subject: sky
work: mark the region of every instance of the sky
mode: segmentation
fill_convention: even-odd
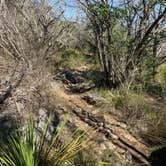
[[[74,0],[65,0],[65,3],[62,3],[62,6],[67,5],[65,6],[66,10],[65,8],[65,13],[64,14],[67,19],[74,19],[77,17],[75,16],[79,14],[79,13],[77,9],[73,7],[75,5]],[[114,0],[114,4],[117,5],[118,5],[118,1],[120,0]],[[49,0],[52,4],[56,3],[54,2],[58,0]]]
[[[65,8],[65,13],[64,14],[67,19],[71,19],[77,14],[77,10],[73,7],[74,3],[74,0],[65,0],[65,4],[63,0],[61,4],[63,7],[61,8]],[[54,2],[58,0],[49,0],[51,4],[52,4],[56,3]]]
[[[69,17],[73,17],[76,13],[77,12],[75,8],[74,10],[74,7],[71,7],[69,5],[66,9],[66,11],[65,16],[71,18]],[[73,4],[74,6],[73,1],[74,0],[66,0],[66,2],[67,4],[72,6]]]

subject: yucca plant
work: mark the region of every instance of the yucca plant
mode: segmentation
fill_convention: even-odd
[[[47,135],[49,124],[50,123],[46,124],[43,130],[41,136],[38,132],[34,124],[31,119],[26,129],[23,131],[19,131],[13,135],[8,137],[6,143],[1,143],[0,153],[0,161],[7,166],[65,166],[74,165],[74,157],[84,146],[86,141],[85,138],[84,134],[81,134],[77,132],[77,131],[73,133],[74,137],[64,143],[61,142],[60,139],[62,135],[62,132],[64,128],[64,123],[60,125],[57,129],[55,136],[53,137],[51,141],[47,141]]]

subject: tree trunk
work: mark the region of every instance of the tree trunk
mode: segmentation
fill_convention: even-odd
[[[153,53],[152,62],[153,60],[152,69],[152,75],[153,81],[155,81],[156,67],[156,62],[157,52],[157,48],[158,42],[157,37],[155,37],[153,43]]]
[[[105,80],[105,85],[109,87],[110,89],[111,85],[111,81],[110,79],[111,77],[111,72],[110,74],[111,68],[111,66],[107,53],[104,42],[103,40],[104,40],[103,38],[98,36],[98,44],[99,56],[102,67],[102,69],[104,73],[105,78],[104,82]]]

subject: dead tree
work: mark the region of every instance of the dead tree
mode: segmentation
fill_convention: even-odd
[[[59,38],[62,34],[66,28],[66,25],[61,19],[63,12],[58,10],[55,12],[52,7],[46,1],[20,0],[13,1],[5,0],[0,2],[0,48],[6,53],[1,55],[0,56],[8,56],[11,60],[15,62],[15,64],[19,63],[21,67],[17,68],[19,75],[12,74],[12,78],[10,78],[14,81],[10,85],[6,85],[6,90],[1,94],[0,99],[0,103],[3,103],[11,94],[13,90],[17,88],[27,75],[30,75],[34,70],[38,70],[38,73],[44,72],[46,63],[47,57],[53,54],[57,51],[57,42]],[[58,6],[58,0],[56,3]],[[35,76],[38,78],[38,75]]]

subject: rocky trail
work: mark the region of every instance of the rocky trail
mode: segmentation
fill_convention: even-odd
[[[100,155],[105,150],[109,150],[117,155],[120,159],[121,165],[131,165],[133,161],[139,165],[150,165],[149,158],[151,152],[149,148],[142,142],[140,138],[134,137],[128,130],[128,126],[118,118],[112,113],[102,112],[102,110],[92,102],[87,101],[87,93],[82,93],[82,90],[86,89],[86,91],[89,90],[89,87],[93,87],[84,83],[84,79],[85,75],[81,78],[79,74],[70,78],[70,84],[73,80],[72,88],[75,87],[79,90],[81,89],[81,93],[77,93],[72,91],[68,85],[61,80],[57,80],[53,79],[50,82],[50,86],[49,93],[53,93],[53,103],[55,103],[55,108],[64,108],[64,112],[62,111],[64,115],[69,114],[70,118],[68,118],[69,123],[75,127],[79,129],[84,131],[93,142],[97,142],[97,145],[95,149],[95,153]],[[7,114],[10,114],[12,119],[17,118],[17,114],[23,112],[22,115],[25,119],[29,117],[25,117],[28,113],[28,109],[26,109],[26,104],[22,100],[18,100],[19,96],[17,100],[11,98],[14,104],[10,106],[10,111],[2,106],[1,110],[3,110],[1,120],[0,119],[1,125],[1,129],[11,128],[15,122],[9,123],[10,119],[5,119],[5,122],[3,117],[11,117]],[[45,117],[43,111],[39,110],[39,114],[41,114],[41,117]],[[15,113],[15,104],[16,104],[18,112]],[[47,118],[42,121],[44,122],[47,121]],[[81,82],[79,81],[83,82],[83,88]],[[19,97],[24,98],[23,95]]]
[[[148,158],[150,154],[150,151],[147,146],[143,143],[137,138],[133,137],[127,130],[127,128],[126,124],[119,121],[112,115],[110,114],[98,115],[97,107],[89,104],[81,97],[82,95],[75,94],[73,93],[69,93],[60,82],[55,81],[51,83],[52,91],[59,95],[57,97],[67,104],[64,104],[70,108],[72,116],[75,116],[75,118],[72,118],[71,121],[74,125],[83,130],[91,137],[89,138],[95,139],[99,134],[102,138],[102,146],[106,146],[108,149],[112,150],[116,150],[120,155],[128,153],[133,159],[142,165],[150,165]]]

